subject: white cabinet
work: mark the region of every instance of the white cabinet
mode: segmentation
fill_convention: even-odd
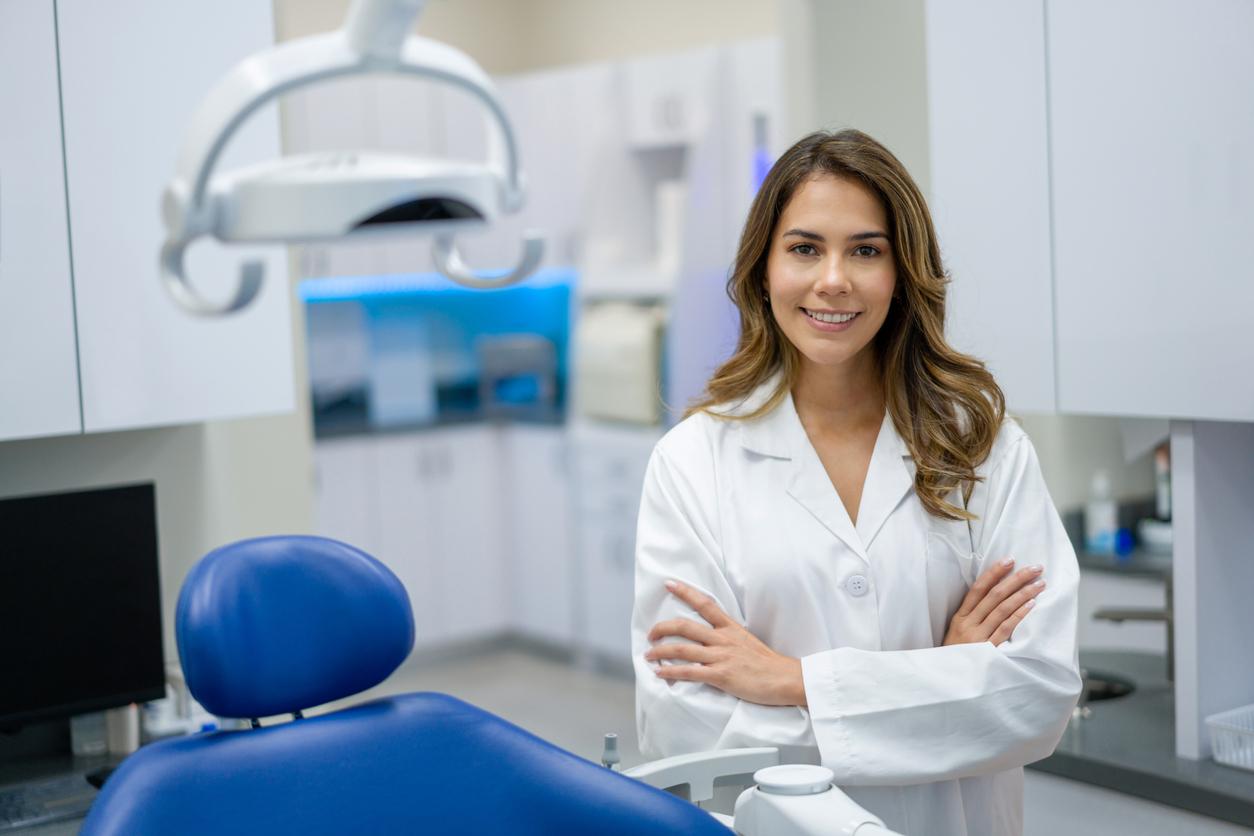
[[[315,522],[317,533],[355,544],[380,560],[398,576],[409,594],[415,622],[415,646],[420,649],[500,634],[509,627],[508,581],[501,520],[502,484],[498,433],[492,427],[478,426],[318,442],[314,453],[317,468]]]
[[[1254,235],[1254,110],[1233,104],[1254,101],[1254,7],[1239,0],[1208,0],[1187,7],[1165,2],[1053,0],[1044,3],[958,0],[926,4],[934,209],[947,263],[953,274],[950,330],[955,346],[988,360],[1015,410],[1254,421],[1254,377],[1241,373],[1254,365],[1254,333],[1244,321],[1254,302]]]
[[[274,42],[271,4],[240,0],[209,4],[184,4],[146,0],[100,3],[89,0],[60,0],[57,4],[70,223],[85,431],[113,430],[287,411],[295,404],[286,257],[278,247],[237,249],[202,241],[188,252],[190,279],[209,296],[224,297],[235,287],[240,263],[247,258],[264,258],[267,280],[257,301],[232,317],[207,319],[190,316],[175,305],[159,282],[157,256],[164,234],[159,212],[160,195],[173,173],[185,126],[207,90],[239,60]],[[253,115],[229,146],[219,166],[230,167],[278,156],[278,127],[273,108]]]
[[[1060,407],[1061,411],[1254,421],[1254,335],[1247,319],[1254,303],[1254,107],[1254,5],[1240,0],[1204,0],[1186,5],[1168,2],[1049,0],[1049,54]]]
[[[79,390],[58,93],[54,9],[52,0],[11,0],[0,5],[0,108],[6,127],[0,129],[0,440],[81,432]]]
[[[348,438],[316,444],[314,452],[315,481],[314,486],[314,523],[317,534],[353,545],[374,556],[379,556],[379,490],[372,468],[373,456],[371,440]]]
[[[457,606],[443,594],[446,588],[445,571],[450,558],[444,552],[438,514],[432,504],[433,485],[440,465],[424,437],[413,435],[399,435],[368,440],[369,453],[368,467],[377,495],[378,533],[378,557],[395,572],[409,593],[415,624],[415,646],[423,649],[449,640],[452,632],[447,623],[448,614]]]
[[[926,4],[932,209],[946,266],[952,276],[948,299],[948,335],[955,348],[984,360],[1005,391],[1009,408],[1020,412],[1055,412],[1054,313],[1052,293],[1043,7],[1038,3],[955,0]]]
[[[586,650],[618,666],[630,664],[630,622],[634,596],[635,535],[643,480],[652,448],[662,433],[652,429],[625,429],[588,425],[577,430],[573,440],[576,491],[578,591],[580,615],[579,634]]]
[[[513,628],[524,635],[567,648],[573,644],[576,636],[572,514],[570,505],[569,452],[564,428],[516,424],[504,429],[504,482],[506,501],[505,512],[508,570]]]
[[[419,649],[516,633],[560,647],[573,647],[581,626],[577,616],[577,588],[567,437],[565,427],[469,425],[417,432],[319,441],[315,447],[317,533],[352,543],[381,560],[398,575],[410,595]],[[615,589],[617,622],[612,630],[625,634],[631,601],[631,571],[634,510],[623,506],[614,516],[631,522],[615,529],[621,541],[609,561],[621,571],[603,587]],[[630,488],[619,503],[633,504]]]
[[[628,144],[640,148],[688,144],[702,137],[707,127],[712,105],[713,81],[716,68],[716,49],[711,47],[665,56],[653,56],[627,61],[624,66],[624,79],[628,112]]]
[[[492,427],[476,426],[445,430],[432,434],[430,441],[436,468],[426,498],[436,520],[431,524],[438,547],[430,557],[444,568],[442,593],[446,609],[446,624],[451,638],[458,639],[503,633],[509,626],[508,591],[500,521],[503,501],[498,433]]]
[[[420,646],[485,637],[503,632],[508,626],[507,589],[500,526],[499,480],[495,473],[497,437],[489,427],[475,427],[379,438],[373,442],[376,477],[379,491],[380,555],[395,570],[410,591]]]

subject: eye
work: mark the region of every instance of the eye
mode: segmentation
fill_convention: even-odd
[[[801,243],[790,248],[790,251],[803,256],[817,255],[817,250],[813,245],[806,243]]]
[[[864,244],[854,249],[854,254],[863,257],[872,257],[880,253],[879,249],[873,246]]]

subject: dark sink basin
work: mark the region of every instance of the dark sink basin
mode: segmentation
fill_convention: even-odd
[[[1135,684],[1126,678],[1100,671],[1086,670],[1084,674],[1084,692],[1081,697],[1080,703],[1108,700],[1126,696],[1135,690]]]

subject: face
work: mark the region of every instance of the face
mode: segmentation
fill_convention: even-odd
[[[896,275],[886,213],[876,196],[857,181],[822,174],[803,182],[785,207],[773,235],[767,263],[768,290],[773,316],[788,340],[800,351],[803,363],[823,367],[842,366],[868,350],[886,318],[893,295]]]

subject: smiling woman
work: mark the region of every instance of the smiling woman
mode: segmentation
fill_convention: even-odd
[[[1022,832],[1022,766],[1053,751],[1079,692],[1075,639],[1077,567],[1074,553],[1047,492],[1031,442],[1005,415],[1001,391],[981,361],[952,350],[944,336],[946,277],[925,201],[893,154],[859,131],[807,135],[772,168],[749,213],[727,289],[742,317],[738,349],[711,377],[705,397],[658,443],[646,476],[638,525],[633,643],[641,752],[652,757],[743,746],[776,746],[785,761],[818,762],[832,769],[843,789],[897,832],[923,834],[1013,834]]]

